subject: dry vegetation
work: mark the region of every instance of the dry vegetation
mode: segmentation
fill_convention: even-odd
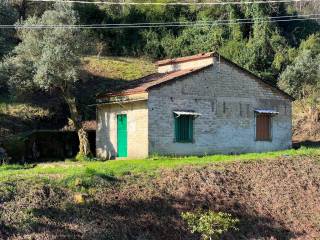
[[[89,170],[92,174],[90,179],[78,178],[72,180],[73,189],[54,183],[53,179],[59,178],[59,174],[50,175],[50,180],[43,175],[39,175],[37,179],[21,175],[24,180],[9,182],[2,184],[0,195],[0,233],[3,239],[147,239],[200,239],[195,235],[191,235],[187,230],[180,216],[180,212],[193,210],[198,208],[209,209],[230,213],[240,219],[239,231],[226,234],[223,239],[315,239],[320,237],[320,167],[318,157],[298,156],[292,157],[284,156],[271,160],[252,161],[225,163],[218,163],[210,165],[188,166],[171,169],[163,169],[156,173],[152,172],[139,174],[128,172],[121,176],[115,177]]]
[[[95,76],[101,77],[109,79],[120,80],[127,80],[125,81],[137,79],[155,72],[155,67],[150,60],[145,59],[141,58],[119,57],[97,57],[92,56],[86,57],[83,60],[84,69],[88,72]]]
[[[314,110],[312,111],[310,107],[310,102],[309,104],[307,100],[296,100],[293,104],[293,141],[296,142],[303,142],[308,141],[311,143],[317,144],[320,140],[320,121],[319,116],[315,117],[318,119],[314,119]],[[317,113],[319,113],[320,109],[316,109]]]

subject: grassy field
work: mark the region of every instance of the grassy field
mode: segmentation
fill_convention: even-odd
[[[67,160],[63,162],[59,162],[21,165],[4,165],[0,167],[0,182],[18,179],[40,177],[44,177],[62,181],[79,178],[84,179],[93,177],[114,178],[126,175],[146,173],[150,175],[156,174],[158,170],[169,168],[177,168],[188,165],[202,165],[225,162],[225,163],[237,161],[248,161],[264,159],[274,159],[279,157],[300,156],[320,156],[320,149],[314,148],[302,148],[298,150],[287,150],[263,153],[252,153],[237,155],[218,155],[198,157],[194,156],[188,157],[166,157],[154,156],[149,159],[139,160],[118,160],[102,162],[101,161],[81,162],[76,162],[71,160]]]

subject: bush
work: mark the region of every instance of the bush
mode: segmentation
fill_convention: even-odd
[[[5,150],[5,148],[4,150],[1,146],[0,149],[0,165],[4,164],[8,164],[9,163],[11,159],[7,154]]]
[[[5,150],[8,157],[6,163],[10,164],[15,163],[24,163],[26,159],[25,158],[26,152],[26,148],[27,134],[17,134],[19,135],[12,136],[3,141],[3,147]]]
[[[91,153],[90,156],[86,156],[82,154],[80,152],[76,155],[75,160],[80,161],[91,161],[96,160]]]
[[[197,233],[201,234],[201,238],[204,240],[219,239],[221,235],[229,230],[239,230],[235,227],[240,221],[236,218],[232,217],[232,215],[226,213],[218,212],[197,210],[196,212],[185,212],[181,214],[182,218],[186,222],[191,233]]]

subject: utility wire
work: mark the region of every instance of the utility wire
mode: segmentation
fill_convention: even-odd
[[[229,23],[220,22],[208,24],[209,23],[201,23],[179,24],[157,25],[143,25],[129,26],[131,25],[123,26],[117,26],[101,25],[103,26],[95,25],[15,25],[17,26],[9,25],[0,25],[0,28],[4,28],[9,29],[7,28],[26,29],[56,29],[54,28],[61,29],[126,29],[133,28],[131,29],[140,28],[148,28],[171,27],[206,27],[222,25],[248,24],[252,24],[258,22],[252,21],[246,21],[244,22],[227,22]],[[259,21],[258,23],[263,23],[268,22],[272,23],[277,22],[288,22],[299,21],[316,20],[320,20],[319,16],[318,18],[298,19],[289,19],[269,21]]]
[[[224,20],[225,19],[217,20],[203,20],[197,21],[191,22],[193,21],[177,22],[162,22],[142,23],[144,22],[136,23],[126,23],[106,24],[91,24],[94,25],[100,25],[119,26],[127,26],[146,25],[163,25],[182,24],[202,23],[209,23],[226,22],[226,23],[230,22],[234,22],[239,23],[245,21],[250,21],[265,20],[270,19],[268,20],[279,19],[284,19],[289,18],[287,19],[298,18],[307,18],[320,16],[320,12],[319,14],[295,15],[289,15],[270,17],[248,18],[236,19],[231,19],[233,20],[228,19]]]
[[[103,24],[81,25],[68,25],[64,24],[58,25],[57,24],[53,25],[0,25],[0,28],[4,28],[7,29],[11,28],[22,29],[56,29],[54,28],[67,29],[114,29],[137,28],[146,28],[169,27],[204,27],[222,25],[248,24],[259,23],[263,23],[270,22],[268,23],[281,22],[303,21],[314,20],[320,20],[320,17],[315,17],[305,18],[278,19],[263,20],[259,21],[254,21],[254,19],[247,20],[243,21],[230,21],[220,20],[209,22],[178,22],[170,24],[164,23],[153,24],[149,23],[137,25],[133,24]],[[319,16],[320,14],[316,14]]]
[[[142,22],[138,23],[104,23],[85,25],[67,25],[70,26],[121,26],[138,26],[143,25],[141,26],[148,25],[154,25],[158,26],[167,25],[190,24],[201,23],[209,23],[207,24],[213,23],[217,23],[217,22],[221,23],[226,22],[226,23],[233,22],[239,23],[245,21],[250,21],[265,20],[270,19],[268,20],[279,19],[305,18],[316,17],[320,16],[320,12],[319,14],[296,15],[288,15],[272,17],[264,17],[254,18],[234,19],[230,20],[230,19],[208,20],[192,21],[188,21],[180,22],[182,21],[168,22],[152,22],[146,23]],[[47,25],[36,25],[39,26],[49,26]]]
[[[315,0],[270,0],[262,1],[264,0],[250,1],[245,1],[241,2],[237,1],[217,2],[169,2],[165,3],[157,2],[121,2],[99,1],[95,1],[73,0],[28,0],[31,2],[57,2],[70,3],[91,4],[96,4],[117,5],[158,5],[162,6],[171,5],[200,5],[204,6],[225,5],[233,5],[256,4],[280,3],[289,3],[306,2],[310,2]]]

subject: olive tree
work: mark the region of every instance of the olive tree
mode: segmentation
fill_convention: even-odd
[[[290,94],[299,99],[307,98],[311,95],[314,95],[314,92],[319,92],[320,82],[320,34],[315,34],[308,36],[310,37],[302,42],[291,60],[291,62],[282,73],[280,76],[278,84],[279,86]]]
[[[309,93],[305,91],[307,86],[311,86],[315,87],[318,83],[319,65],[320,56],[313,58],[311,51],[304,51],[294,60],[293,64],[289,65],[281,75],[279,81],[278,85],[283,89],[297,98],[303,98],[308,97]]]
[[[309,120],[313,123],[318,123],[320,119],[319,103],[320,97],[320,54],[313,57],[313,53],[309,50],[304,50],[294,61],[291,65],[289,65],[281,75],[278,83],[279,87],[285,90],[290,94],[301,100],[306,101],[307,105],[309,109]],[[309,126],[313,126],[313,124]]]
[[[23,27],[18,32],[21,42],[14,50],[12,54],[5,60],[6,70],[12,87],[14,85],[19,92],[25,87],[29,88],[35,86],[43,90],[48,91],[51,89],[56,89],[64,99],[68,106],[70,111],[70,117],[78,134],[79,140],[79,153],[83,156],[87,156],[91,155],[89,142],[87,134],[83,128],[81,122],[81,116],[78,110],[77,102],[73,92],[76,83],[79,79],[80,66],[81,64],[80,60],[83,43],[84,43],[81,30],[76,28],[64,27],[60,25],[76,25],[79,20],[77,14],[69,4],[56,3],[52,10],[45,11],[41,17],[32,17],[21,23]],[[31,25],[54,25],[58,27],[35,29],[26,28]]]

